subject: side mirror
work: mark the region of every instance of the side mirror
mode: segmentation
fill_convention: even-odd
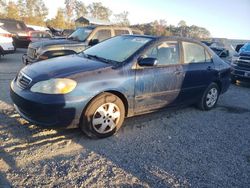
[[[157,63],[159,61],[155,58],[148,57],[146,58],[142,58],[138,60],[138,64],[141,66],[148,66],[146,67],[151,66],[155,66]]]
[[[89,46],[93,46],[99,43],[99,40],[97,39],[93,39],[89,41]]]

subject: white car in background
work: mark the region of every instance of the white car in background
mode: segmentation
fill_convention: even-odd
[[[12,34],[2,28],[1,27],[1,22],[0,24],[0,58],[3,55],[13,53],[15,52],[15,47],[13,45],[13,41]]]

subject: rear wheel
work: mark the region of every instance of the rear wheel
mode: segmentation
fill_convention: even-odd
[[[199,103],[199,105],[198,105],[201,110],[210,110],[216,106],[219,96],[220,92],[219,94],[219,88],[217,84],[215,83],[211,83],[213,84],[210,84],[203,94],[203,95]]]
[[[124,105],[121,99],[115,95],[114,95],[110,93],[104,93],[92,100],[85,111],[82,116],[82,120],[80,124],[81,129],[87,136],[92,137],[103,138],[108,137],[112,135],[118,131],[122,124],[124,120],[125,114],[125,110]]]

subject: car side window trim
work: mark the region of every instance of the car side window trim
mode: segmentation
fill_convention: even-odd
[[[178,65],[181,65],[182,63],[182,58],[180,46],[180,41],[178,40],[168,40],[164,41],[160,41],[148,47],[147,50],[146,50],[142,53],[143,55],[141,56],[144,56],[147,52],[148,50],[158,46],[163,43],[175,43],[177,44],[178,52],[178,63],[170,64],[159,64],[155,66],[151,67],[143,67],[139,66],[138,61],[137,61],[136,65],[137,63],[137,69],[144,69],[159,68],[170,67]]]

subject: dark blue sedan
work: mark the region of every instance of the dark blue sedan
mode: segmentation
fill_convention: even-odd
[[[212,51],[200,42],[189,39],[169,37],[135,36],[124,35],[115,37],[107,40],[92,47],[79,54],[56,58],[32,64],[23,68],[11,84],[11,96],[15,106],[20,115],[29,121],[38,125],[45,126],[51,126],[80,127],[89,137],[106,137],[115,133],[122,125],[124,118],[157,110],[166,107],[186,104],[196,104],[201,110],[209,110],[216,106],[219,95],[227,91],[230,84],[230,69],[229,65],[225,63]]]

